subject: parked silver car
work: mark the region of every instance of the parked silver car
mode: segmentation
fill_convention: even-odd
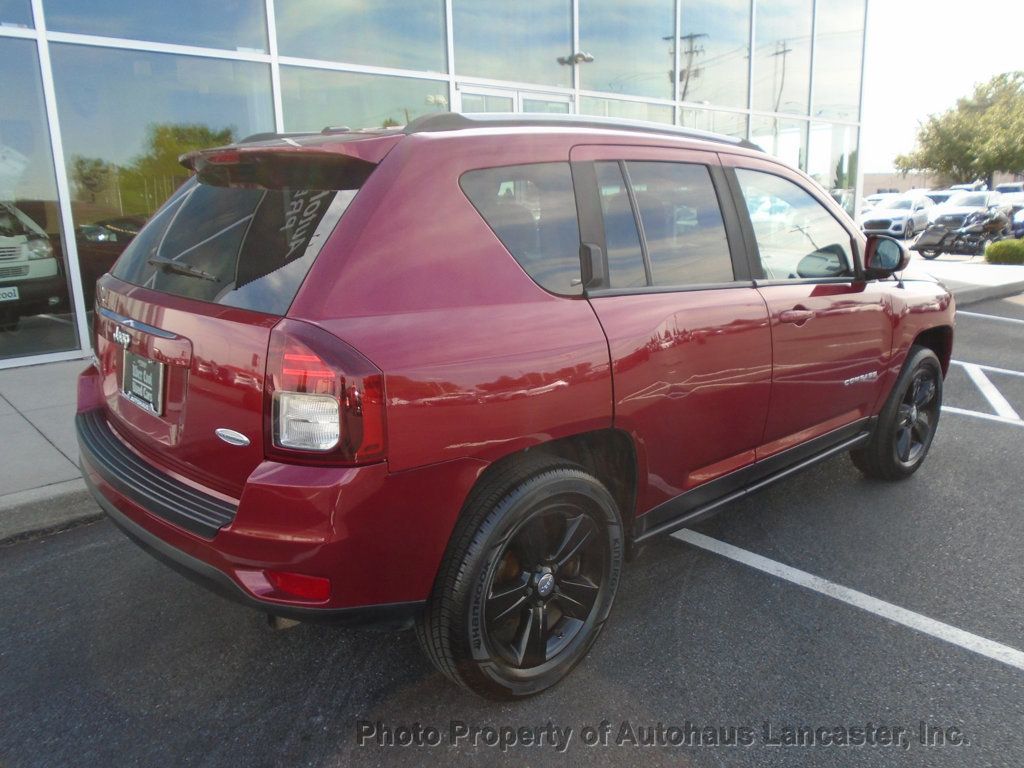
[[[923,193],[914,195],[906,195],[884,200],[867,214],[861,228],[865,233],[886,235],[899,238],[911,239],[928,226],[928,212],[934,205],[933,201]]]

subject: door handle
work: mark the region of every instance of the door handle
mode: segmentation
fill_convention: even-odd
[[[779,315],[779,321],[782,323],[791,323],[799,326],[803,325],[815,316],[815,312],[800,306],[793,309],[782,311]]]

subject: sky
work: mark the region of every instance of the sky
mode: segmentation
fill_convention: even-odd
[[[869,173],[890,171],[895,155],[912,150],[918,126],[927,116],[955,106],[956,98],[970,94],[975,84],[1007,71],[1024,70],[1024,0],[869,0],[870,4],[863,112],[862,154],[864,170]]]

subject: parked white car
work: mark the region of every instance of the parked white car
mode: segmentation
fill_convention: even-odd
[[[907,194],[884,200],[866,215],[861,228],[867,234],[880,234],[898,238],[911,239],[927,227],[929,210],[934,207],[933,201],[924,194]]]

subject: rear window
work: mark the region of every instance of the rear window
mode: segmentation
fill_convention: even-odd
[[[568,163],[542,163],[469,171],[459,179],[462,189],[496,235],[527,273],[540,285],[551,292],[566,295],[582,295],[580,259],[580,239],[571,173]]]
[[[354,190],[250,189],[207,185],[190,179],[152,218],[125,251],[111,272],[121,280],[169,294],[277,315],[285,314],[323,245],[354,196]]]

